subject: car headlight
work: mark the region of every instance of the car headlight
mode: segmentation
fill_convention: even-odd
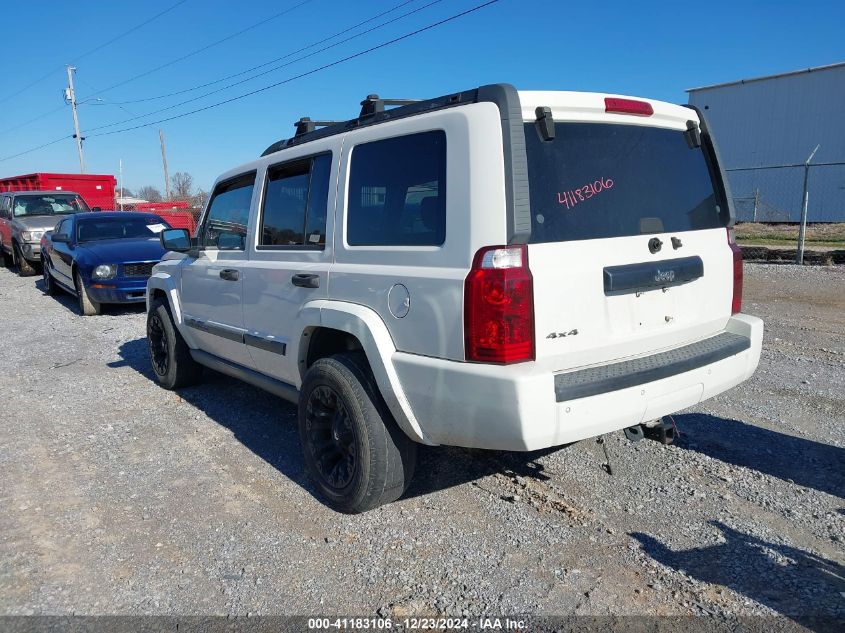
[[[95,267],[92,273],[92,277],[96,279],[111,279],[115,277],[117,273],[117,264],[102,264]]]
[[[39,242],[44,232],[45,231],[22,231],[21,234],[23,240],[27,242]]]

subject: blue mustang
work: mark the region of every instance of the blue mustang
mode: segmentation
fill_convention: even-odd
[[[100,314],[103,303],[132,303],[145,301],[146,284],[154,265],[160,261],[166,251],[162,248],[158,233],[169,226],[160,216],[148,213],[124,212],[92,212],[68,216],[60,221],[52,231],[44,234],[41,241],[41,252],[44,287],[47,294],[54,295],[60,288],[78,297],[80,312],[84,315]]]

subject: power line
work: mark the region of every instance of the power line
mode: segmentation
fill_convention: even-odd
[[[180,0],[163,11],[162,11],[141,23],[118,35],[104,43],[97,46],[76,57],[74,63],[112,44],[118,40],[130,34],[173,10],[189,0]],[[21,94],[30,88],[40,83],[57,72],[65,70],[65,64],[52,70],[38,79],[28,84],[16,92],[7,95],[0,100],[1,104]],[[47,112],[42,116],[47,116]]]
[[[182,118],[240,100],[285,84],[339,65],[410,38],[466,16],[498,2],[500,0],[490,0],[471,8],[405,34],[350,55],[288,78],[236,96],[186,112],[158,120],[122,129],[90,135],[92,137],[117,134],[147,127]],[[0,163],[38,150],[71,138],[70,134],[55,140],[10,156],[0,158]]]
[[[8,133],[12,132],[38,121],[46,117],[59,111],[64,109],[65,105],[63,105],[37,116],[24,122],[4,130],[0,131],[0,135],[4,135]]]
[[[161,95],[128,101],[113,101],[94,105],[113,105],[118,107],[134,118],[121,121],[110,125],[119,125],[160,111],[155,111],[139,117],[123,106],[131,104],[157,100],[190,92],[222,82],[232,78],[244,75],[324,43],[397,10],[417,0],[406,0],[389,9],[316,42],[280,57],[231,75],[189,88]],[[0,136],[24,127],[48,116],[64,108],[64,105],[5,130],[0,131]],[[103,92],[80,76],[79,80],[93,90],[95,95]],[[437,0],[419,9],[423,9],[443,0]],[[103,129],[109,126],[100,126],[92,130]],[[258,74],[254,78],[262,75]]]
[[[314,0],[304,0],[289,7],[282,11],[231,34],[197,49],[191,52],[148,70],[112,85],[99,92],[100,94],[107,92],[136,80],[142,78],[194,56],[211,48],[241,35],[293,11],[298,8],[313,1]]]
[[[106,102],[96,105],[113,105],[118,107],[125,112],[131,116],[137,116],[132,112],[124,107],[122,103],[114,102]],[[79,76],[80,81],[91,88],[95,91],[99,90],[89,82]]]
[[[87,129],[88,133],[117,126],[164,112],[169,111],[248,82],[324,52],[330,49],[367,34],[425,9],[443,0],[433,0],[427,4],[411,11],[332,44],[282,64],[266,70],[252,76],[179,102],[171,105],[120,121]]]
[[[190,111],[169,117],[131,127],[90,135],[90,137],[94,137],[117,134],[143,128],[178,119],[221,106],[271,89],[336,66],[399,42],[460,18],[498,2],[500,0],[490,0],[467,10],[380,44],[291,77],[284,80],[267,85],[249,92]]]
[[[72,139],[74,137],[71,135],[67,135],[57,139],[29,149],[23,151],[16,154],[0,158],[0,162],[2,162],[25,155],[44,148],[58,143],[68,139]]]
[[[313,43],[281,56],[239,72],[188,88],[160,95],[125,101],[111,103],[118,104],[130,104],[158,100],[190,92],[216,84],[251,72],[262,68],[324,43],[391,13],[418,0],[406,0],[369,18]],[[420,10],[437,2],[433,2],[417,10]]]

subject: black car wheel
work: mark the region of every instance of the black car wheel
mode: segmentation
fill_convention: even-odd
[[[403,494],[412,476],[416,462],[416,445],[396,424],[381,397],[363,354],[351,353],[317,360],[309,369],[303,382],[299,400],[299,431],[306,468],[330,506],[342,512],[359,513],[396,500]]]
[[[189,348],[175,326],[166,301],[156,298],[151,304],[147,320],[147,337],[151,363],[157,382],[166,389],[176,389],[196,383],[201,377],[202,367],[192,359]]]
[[[42,256],[41,262],[43,283],[45,294],[52,296],[56,295],[58,290],[52,278],[47,261]]]

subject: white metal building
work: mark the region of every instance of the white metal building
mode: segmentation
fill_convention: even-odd
[[[809,222],[845,222],[845,62],[791,72],[689,89],[689,103],[703,110],[716,138],[729,179],[739,220],[796,221],[800,218],[804,176],[803,164],[816,146],[821,145],[813,160],[809,175]]]

